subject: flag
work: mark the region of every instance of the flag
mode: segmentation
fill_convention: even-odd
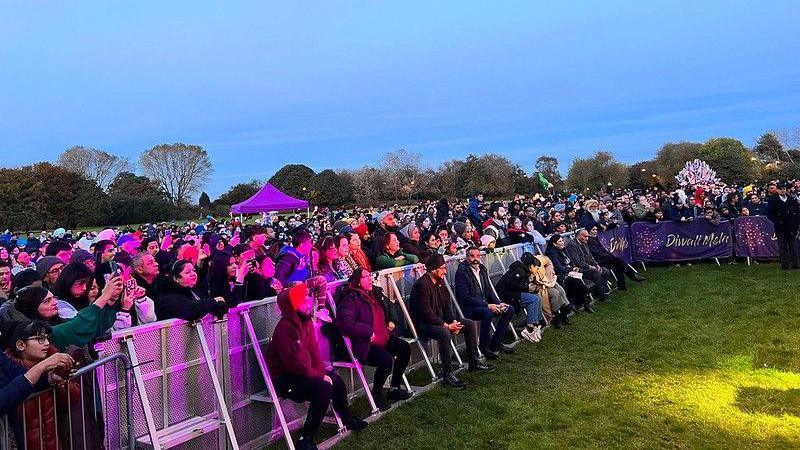
[[[553,184],[549,182],[545,176],[540,172],[536,173],[538,181],[541,186],[546,189],[549,189],[553,187]]]

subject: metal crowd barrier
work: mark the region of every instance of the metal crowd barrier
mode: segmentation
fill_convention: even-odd
[[[78,369],[64,384],[32,395],[16,410],[17,418],[24,442],[16,442],[7,416],[0,420],[0,450],[14,448],[32,450],[69,449],[134,448],[134,434],[129,418],[133,417],[134,394],[130,388],[130,359],[124,353],[112,353]],[[105,407],[110,403],[115,404],[114,409],[110,410]],[[108,388],[109,384],[114,386],[113,390]],[[114,433],[107,432],[114,429]]]
[[[301,425],[305,415],[305,406],[284,400],[274,404],[277,396],[271,383],[264,359],[269,341],[280,316],[275,297],[244,303],[231,309],[223,320],[208,316],[196,322],[173,319],[113,332],[109,340],[100,343],[95,347],[102,358],[121,353],[130,358],[132,383],[120,385],[117,374],[110,368],[98,368],[98,385],[105,399],[103,403],[106,449],[129,448],[133,439],[135,448],[234,449],[238,448],[253,449],[260,448],[284,436]],[[424,271],[424,265],[416,264],[377,272],[379,284],[390,298],[407,300],[414,282]],[[533,251],[533,244],[518,244],[496,249],[482,258],[495,282],[524,251]],[[359,392],[369,391],[360,367],[335,364],[338,368],[355,371]],[[464,256],[447,257],[448,280],[452,284],[457,266]],[[427,353],[414,356],[410,366],[419,367],[427,362]],[[121,391],[133,396],[133,402],[120,400]],[[118,426],[128,416],[129,428]]]

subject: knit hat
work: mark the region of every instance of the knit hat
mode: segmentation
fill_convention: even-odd
[[[489,246],[491,243],[495,241],[495,238],[489,235],[482,235],[480,239],[482,247],[483,246]]]
[[[455,222],[453,225],[456,235],[461,236],[465,232],[466,228],[466,224],[462,222]]]
[[[36,269],[40,276],[44,278],[51,268],[56,264],[64,264],[62,260],[55,256],[46,256],[36,261]]]
[[[113,229],[107,228],[97,234],[97,238],[96,241],[105,240],[117,241],[116,240],[116,234]]]
[[[376,223],[380,225],[383,221],[383,220],[393,213],[389,212],[391,211],[382,211],[377,214],[376,219]]]
[[[74,251],[70,258],[69,263],[85,263],[85,261],[94,259],[93,255],[87,251],[82,249],[79,249]]]
[[[307,296],[308,292],[308,286],[304,283],[298,283],[289,289],[288,293],[291,303],[293,309],[296,310],[301,306]]]
[[[432,271],[437,269],[441,267],[445,264],[445,260],[443,256],[437,253],[435,253],[429,257],[425,264],[427,271]]]

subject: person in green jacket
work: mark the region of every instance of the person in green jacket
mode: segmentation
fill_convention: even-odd
[[[118,276],[110,278],[97,300],[87,307],[80,310],[74,318],[65,321],[58,316],[57,300],[50,291],[42,287],[30,286],[17,292],[17,297],[14,307],[21,313],[31,320],[42,320],[52,325],[52,336],[51,343],[60,351],[64,351],[71,345],[83,347],[112,328],[117,316],[115,305],[123,289],[122,278]]]
[[[415,255],[403,253],[401,249],[398,237],[392,232],[388,232],[384,234],[382,245],[382,252],[376,258],[375,270],[380,270],[390,268],[399,267],[411,264],[415,264],[419,262],[419,258]]]

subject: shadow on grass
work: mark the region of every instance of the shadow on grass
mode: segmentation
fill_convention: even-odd
[[[792,415],[800,417],[800,389],[778,390],[780,389],[768,389],[756,387],[747,387],[739,390],[736,397],[735,406],[744,412],[754,414],[765,414],[777,416],[788,415]]]

